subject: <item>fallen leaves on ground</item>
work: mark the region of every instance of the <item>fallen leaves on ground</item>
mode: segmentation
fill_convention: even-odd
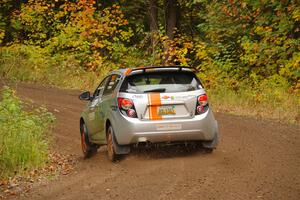
[[[3,199],[9,196],[13,196],[21,194],[27,194],[35,184],[44,184],[48,181],[54,179],[60,175],[66,175],[70,174],[73,170],[77,161],[76,156],[72,154],[68,155],[63,155],[56,152],[52,152],[49,156],[49,160],[43,168],[34,170],[24,174],[25,175],[17,175],[13,177],[10,177],[7,179],[0,180],[0,199]]]

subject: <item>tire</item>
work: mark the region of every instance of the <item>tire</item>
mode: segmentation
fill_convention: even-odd
[[[112,126],[109,126],[107,130],[107,134],[106,132],[107,138],[107,153],[108,159],[112,162],[114,162],[119,159],[119,155],[117,154],[116,153],[114,142],[114,132]]]
[[[81,123],[80,128],[81,143],[83,155],[85,160],[86,159],[89,158],[97,152],[97,149],[101,146],[91,143],[89,140],[87,129],[85,124],[83,123]]]

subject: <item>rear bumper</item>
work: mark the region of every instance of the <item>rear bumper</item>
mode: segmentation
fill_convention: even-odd
[[[118,115],[114,117],[113,127],[118,144],[123,145],[134,144],[140,142],[148,142],[155,143],[159,142],[176,141],[208,141],[212,140],[218,132],[218,124],[209,108],[209,110],[206,113],[198,115],[191,119],[162,120],[144,121],[137,119],[126,117],[118,113]],[[167,126],[171,128],[165,128]],[[158,128],[160,127],[165,127],[163,128]]]

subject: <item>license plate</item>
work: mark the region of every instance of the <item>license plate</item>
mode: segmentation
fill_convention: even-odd
[[[158,124],[157,126],[156,124],[156,128],[158,131],[171,130],[180,130],[182,129],[182,125],[180,124]]]
[[[175,106],[162,106],[161,107],[160,106],[158,110],[158,114],[159,116],[170,115],[176,115],[176,111]]]

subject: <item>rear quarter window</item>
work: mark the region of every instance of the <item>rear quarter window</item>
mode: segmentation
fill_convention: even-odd
[[[110,78],[104,91],[103,95],[106,95],[111,94],[118,84],[120,76],[115,74],[112,74]]]
[[[162,72],[156,71],[158,72],[145,73],[132,75],[127,77],[124,81],[119,92],[135,93],[162,92],[181,92],[199,90],[197,89],[203,88],[199,80],[194,73],[190,72],[166,71]]]

